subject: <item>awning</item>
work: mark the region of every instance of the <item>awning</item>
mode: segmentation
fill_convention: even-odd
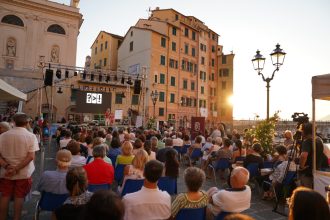
[[[14,100],[22,101],[26,101],[27,99],[27,95],[24,93],[20,91],[14,87],[10,85],[1,79],[0,80],[0,101],[16,101]]]

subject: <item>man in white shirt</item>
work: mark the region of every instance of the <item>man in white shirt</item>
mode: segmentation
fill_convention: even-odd
[[[182,133],[180,131],[179,133],[178,131],[177,136],[172,137],[173,139],[173,146],[175,146],[182,147],[183,145]]]
[[[59,141],[61,142],[59,142],[60,144],[60,149],[66,148],[68,143],[72,140],[71,135],[72,137],[72,132],[70,130],[66,130],[65,133],[65,135],[63,139]]]
[[[6,219],[7,215],[9,202],[11,198],[14,198],[14,219],[20,219],[24,198],[31,190],[32,182],[31,176],[35,169],[33,161],[35,157],[35,151],[39,150],[38,142],[35,135],[27,130],[28,118],[25,114],[21,113],[13,116],[16,127],[0,135],[0,191],[2,195],[0,199],[0,219]]]
[[[231,174],[230,180],[230,184],[232,188],[227,189],[219,190],[215,187],[213,187],[208,190],[208,194],[210,195],[210,203],[208,207],[215,217],[222,211],[236,213],[238,213],[250,208],[251,198],[251,191],[250,186],[246,185],[249,179],[249,171],[243,167],[236,167]]]
[[[157,188],[157,183],[163,172],[163,164],[156,160],[152,160],[147,162],[144,169],[144,177],[145,175],[144,185],[140,191],[134,193],[128,194],[123,197],[123,202],[125,205],[125,213],[124,220],[132,220],[130,219],[139,220],[149,220],[168,219],[171,215],[171,197],[167,192],[161,191]]]

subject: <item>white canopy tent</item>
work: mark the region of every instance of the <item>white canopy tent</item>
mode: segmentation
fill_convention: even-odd
[[[312,118],[313,124],[314,130],[313,128],[314,134],[313,133],[314,140],[314,144],[313,148],[315,153],[316,151],[316,142],[315,125],[316,127],[315,118],[315,101],[316,99],[321,100],[326,100],[330,101],[330,74],[324,74],[326,75],[322,75],[314,76],[312,78],[312,96],[313,114]],[[326,186],[330,186],[330,172],[320,171],[321,170],[316,170],[316,154],[314,153],[314,161],[313,159],[314,165],[313,164],[314,170],[313,169],[314,182],[314,189],[323,195],[326,196],[325,188]]]
[[[13,101],[17,100],[18,101],[26,101],[27,99],[27,95],[24,93],[20,91],[14,87],[10,85],[1,79],[0,80],[0,101]]]

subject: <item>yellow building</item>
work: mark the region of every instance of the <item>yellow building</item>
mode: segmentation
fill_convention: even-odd
[[[140,113],[148,118],[155,115],[159,121],[175,123],[177,126],[190,127],[190,122],[192,116],[202,116],[206,117],[208,124],[223,122],[232,123],[232,107],[227,104],[228,96],[233,94],[233,54],[225,55],[222,52],[222,46],[218,45],[218,41],[219,35],[208,27],[200,20],[192,16],[186,16],[172,9],[167,9],[161,10],[157,7],[148,19],[140,19],[135,26],[131,27],[124,37],[123,42],[118,51],[118,63],[119,67],[133,76],[138,76],[145,75],[145,100],[144,104],[146,111]],[[160,94],[159,95],[154,113],[151,94],[156,91]],[[219,71],[227,71],[228,68],[230,73],[227,78],[220,76]],[[226,63],[222,63],[225,59]],[[144,73],[142,69],[146,70]]]
[[[123,39],[123,37],[103,31],[100,31],[100,32],[97,37],[93,43],[91,47],[91,68],[97,69],[108,70],[117,70],[118,56],[118,49]]]

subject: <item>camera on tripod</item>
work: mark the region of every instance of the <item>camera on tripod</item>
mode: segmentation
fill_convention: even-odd
[[[297,122],[298,126],[301,124],[303,124],[309,122],[309,119],[308,114],[302,113],[298,113],[296,112],[291,116],[293,120],[293,122]]]

